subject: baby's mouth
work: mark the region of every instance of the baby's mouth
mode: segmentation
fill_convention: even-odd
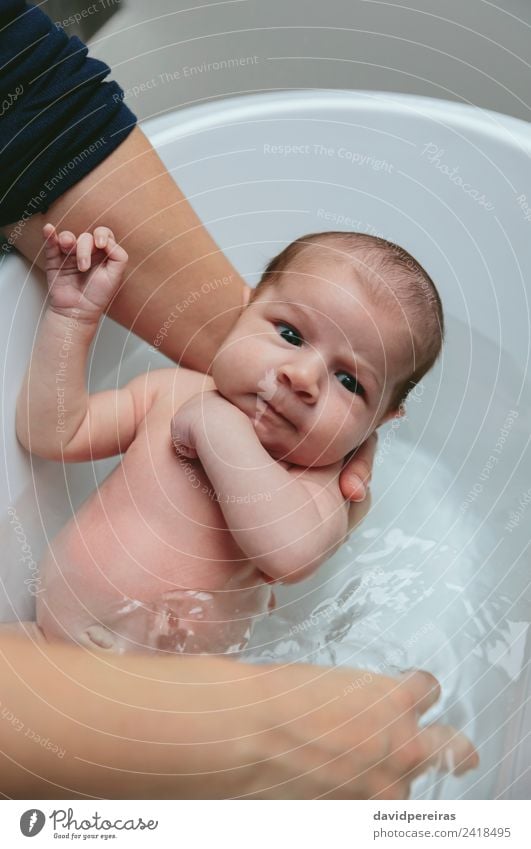
[[[291,422],[283,415],[277,410],[269,402],[265,402],[269,411],[272,412],[273,415],[287,423],[291,425]]]
[[[277,410],[270,401],[267,401],[258,394],[256,397],[256,409],[255,422],[257,422],[265,415],[269,418],[282,422],[291,427],[294,427],[293,423]]]

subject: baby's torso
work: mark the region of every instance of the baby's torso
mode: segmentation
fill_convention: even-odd
[[[214,630],[223,631],[226,644],[237,645],[248,614],[265,613],[273,605],[271,588],[260,571],[248,562],[227,528],[221,507],[200,462],[177,456],[170,440],[170,424],[176,405],[170,393],[155,402],[118,467],[90,497],[52,543],[42,565],[42,592],[37,599],[37,620],[48,636],[75,639],[93,624],[129,634],[133,641],[155,641],[160,649],[179,650],[172,642],[172,625],[179,619],[215,622]],[[195,389],[192,381],[190,395],[216,387],[205,383],[205,375],[198,374]],[[100,645],[110,640],[104,629]],[[187,641],[189,650],[201,650],[202,642],[195,648]],[[177,629],[182,636],[182,621]]]

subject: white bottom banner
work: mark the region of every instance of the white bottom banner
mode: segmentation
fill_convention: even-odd
[[[56,846],[63,842],[129,847],[136,846],[179,847],[186,841],[197,847],[227,845],[236,849],[268,849],[293,845],[307,849],[321,849],[332,844],[350,847],[441,847],[515,847],[528,849],[531,845],[525,801],[394,802],[330,801],[178,801],[171,800],[89,801],[10,801],[0,804],[2,845],[8,847],[28,846],[28,839],[35,838],[34,848]]]

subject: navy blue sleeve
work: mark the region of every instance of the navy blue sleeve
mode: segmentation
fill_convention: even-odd
[[[114,82],[102,82],[111,70],[104,62],[88,57],[87,47],[75,36],[70,38],[39,9],[20,0],[0,0],[0,226],[28,218],[32,214],[46,211],[53,201],[80,180],[122,143],[135,126],[137,117],[123,104],[123,90]]]

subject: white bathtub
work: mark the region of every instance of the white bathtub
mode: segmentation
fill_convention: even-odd
[[[279,617],[259,627],[256,655],[295,659],[318,649],[310,658],[383,670],[419,664],[439,675],[444,699],[431,716],[463,728],[480,748],[481,768],[461,780],[424,778],[414,787],[417,798],[528,798],[531,787],[531,714],[528,706],[531,604],[529,538],[531,492],[529,378],[531,263],[531,127],[520,121],[470,107],[422,98],[370,92],[290,92],[230,99],[166,115],[145,124],[144,129],[216,240],[252,285],[268,259],[293,238],[304,233],[330,229],[353,229],[382,235],[405,246],[426,267],[441,292],[449,327],[444,357],[411,402],[407,420],[381,436],[373,488],[375,505],[362,530],[312,580],[279,592]],[[4,457],[2,488],[4,508],[0,540],[3,551],[0,620],[32,618],[37,576],[35,565],[46,542],[114,462],[68,467],[28,459],[14,439],[14,406],[42,302],[42,283],[21,258],[12,254],[1,261]],[[91,386],[113,385],[164,359],[108,321],[96,344],[91,369]],[[358,675],[351,686],[364,686]]]

